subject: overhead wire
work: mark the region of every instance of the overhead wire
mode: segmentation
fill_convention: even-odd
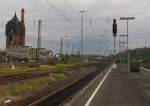
[[[80,30],[80,28],[76,26],[76,25],[71,22],[71,20],[60,11],[50,2],[48,0],[44,0],[48,5],[48,6],[52,8],[58,13],[65,18],[66,21],[72,25],[75,29]]]
[[[137,3],[136,0],[133,0],[133,1],[127,8],[123,9],[124,10],[120,12],[119,15],[114,16],[110,17],[105,16],[107,17],[100,17],[94,18],[91,20],[96,20],[104,18],[108,20],[109,19],[118,18],[122,16],[134,15],[138,15],[145,14],[150,12],[150,10],[146,11],[145,10],[147,10],[148,7],[143,9],[143,10],[142,10],[138,12],[130,13],[124,14],[125,13],[129,11],[133,6],[134,5]],[[123,13],[124,15],[122,15]]]
[[[75,26],[67,16],[66,16],[61,12],[51,3],[47,0],[45,0],[47,4],[55,10],[67,20],[65,21],[69,21],[70,24],[70,21],[72,25],[73,24],[73,26],[78,27],[76,26]],[[126,11],[119,12],[122,14],[130,10],[136,2],[135,1],[137,0],[133,0],[133,2],[125,9],[124,10]],[[149,13],[150,9],[149,11],[141,10],[143,11],[132,13],[129,14],[130,15],[135,15],[133,14],[137,15]],[[77,12],[70,4],[65,1],[65,4],[69,7],[75,12]],[[50,22],[64,21],[66,20],[59,20],[53,19],[51,20],[44,20]],[[5,16],[13,17],[12,16],[12,15],[4,13],[1,13],[0,11],[0,15]],[[98,18],[93,19],[95,18],[91,19],[93,20],[101,18],[114,18],[112,17],[100,17]],[[119,15],[115,17],[123,16],[127,16],[128,14],[125,14],[126,15]]]
[[[124,13],[129,11],[133,6],[134,5],[136,4],[134,3],[138,3],[136,1],[138,0],[133,0],[129,6],[124,9],[123,8],[123,12],[122,10],[117,17],[123,14]]]
[[[124,16],[128,16],[135,15],[136,16],[145,14],[150,13],[150,10],[147,11],[143,10],[138,12],[127,14],[129,15],[122,15]]]
[[[135,16],[139,15],[146,14],[150,12],[150,10],[146,11],[148,8],[148,7],[145,8],[140,11],[132,13],[130,13],[128,11],[134,6],[132,5],[135,5],[137,3],[136,0],[133,0],[133,1],[130,6],[127,6],[129,7],[125,9],[125,12],[123,12],[122,10],[121,14],[119,15],[115,17],[117,18],[122,16],[126,16],[137,15]],[[128,13],[126,14],[123,13],[127,12],[128,12]],[[121,15],[122,14],[124,14],[125,15]]]
[[[64,4],[70,8],[73,12],[77,13],[77,10],[76,9],[72,7],[73,6],[68,3],[69,2],[64,1]]]
[[[54,6],[54,5],[47,0],[44,1],[49,2],[49,5],[54,9],[61,15],[66,19],[64,20],[59,20],[55,19],[49,20],[45,20],[43,21],[52,22],[65,22],[65,20],[69,22],[72,26],[79,30],[80,28],[76,26],[76,25],[72,23],[70,19],[61,12],[55,7]],[[132,13],[128,14],[130,13],[123,15],[119,15],[115,17],[118,18],[122,16],[135,15],[139,15],[149,13],[149,11],[141,10],[143,11]],[[102,18],[107,19],[105,20],[116,18],[114,17],[101,17],[97,18],[88,19],[90,20],[90,25],[89,23],[90,27],[92,25],[92,21]],[[128,11],[132,8],[130,7],[134,7],[132,6],[136,3],[135,0],[133,0],[133,2],[127,7],[129,8],[124,9],[127,11],[123,12],[121,12],[121,14],[126,13],[124,12]],[[66,2],[65,3],[68,7],[72,8],[73,11],[76,12],[76,10]]]

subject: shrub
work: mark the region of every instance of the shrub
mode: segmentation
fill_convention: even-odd
[[[65,77],[65,74],[58,74],[56,75],[55,76],[56,79],[61,79]]]
[[[13,91],[12,88],[9,92],[9,94],[14,96],[27,93],[27,92],[31,92],[33,90],[33,86],[28,84],[21,84],[23,85],[19,85],[14,88],[13,87]]]
[[[50,60],[49,60],[48,64],[51,65],[56,65],[57,63],[57,59],[55,58]]]
[[[48,85],[50,85],[57,80],[55,79],[57,78],[51,77],[50,77],[47,82],[48,82]]]
[[[63,74],[66,73],[62,70],[59,70],[55,73],[58,74]]]

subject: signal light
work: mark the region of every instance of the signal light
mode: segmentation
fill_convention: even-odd
[[[113,36],[116,37],[117,33],[117,26],[116,19],[113,19]]]

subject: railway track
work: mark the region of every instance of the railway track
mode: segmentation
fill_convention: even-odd
[[[70,83],[56,91],[51,94],[49,94],[39,99],[28,105],[29,106],[62,106],[64,102],[64,101],[69,100],[67,99],[71,97],[83,88],[93,79],[100,73],[108,66],[108,63],[104,63],[102,64],[96,64],[97,69],[92,73],[89,74],[85,76]]]
[[[37,62],[33,63],[14,63],[16,67],[17,66],[27,66],[31,67],[34,66],[32,67],[37,66],[47,64],[49,63],[46,62]],[[1,63],[0,66],[0,68],[11,67],[10,63]]]
[[[0,76],[0,85],[5,84],[9,84],[10,83],[19,81],[24,80],[35,78],[46,76],[54,74],[54,72],[50,72],[46,71],[48,72],[44,72],[30,73],[22,74],[10,75]],[[75,67],[70,68],[70,70],[75,70],[81,67],[77,66],[73,66]],[[83,67],[84,67],[88,68],[89,66],[89,65],[83,65]],[[95,64],[91,64],[90,66],[93,66]]]
[[[35,73],[21,74],[14,75],[2,76],[0,78],[0,85],[5,84],[6,84],[19,81],[29,79],[36,78],[49,75],[54,73],[50,72],[41,72],[39,73]]]

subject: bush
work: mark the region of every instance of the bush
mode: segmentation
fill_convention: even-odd
[[[70,57],[69,55],[62,55],[61,58],[61,62],[65,64],[69,63]]]
[[[51,76],[48,80],[48,85],[50,85],[57,80],[55,79],[57,78],[52,77]]]
[[[63,74],[66,73],[62,70],[59,70],[55,73],[58,74]]]
[[[14,96],[22,94],[29,92],[31,92],[33,90],[33,86],[26,84],[22,84],[24,85],[19,85],[14,88],[12,88],[14,89],[9,91],[9,95],[13,95]]]
[[[57,59],[55,58],[48,61],[49,66],[50,65],[56,65],[57,63]]]
[[[54,77],[57,79],[61,79],[65,77],[65,74],[58,74]]]

